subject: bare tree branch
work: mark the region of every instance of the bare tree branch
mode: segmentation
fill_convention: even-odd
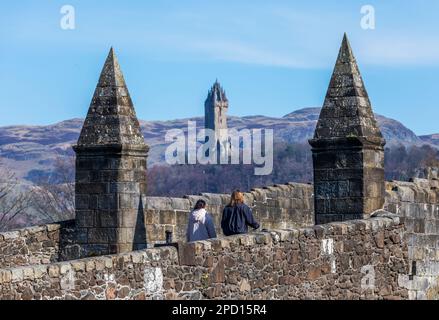
[[[44,178],[37,182],[37,185],[34,189],[32,200],[32,204],[33,208],[50,222],[56,222],[71,219],[74,217],[74,176],[75,160],[73,156],[60,158],[55,161],[54,168],[50,176]]]
[[[21,187],[16,178],[15,175],[6,168],[0,160],[0,231],[6,231],[12,228],[17,218],[24,214],[26,209],[30,207],[31,192]]]

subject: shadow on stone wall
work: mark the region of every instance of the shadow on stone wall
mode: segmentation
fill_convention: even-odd
[[[144,219],[144,209],[143,200],[141,196],[140,195],[139,200],[138,211],[136,220],[136,224],[135,228],[133,246],[133,250],[139,250],[147,248],[147,244],[146,229]]]

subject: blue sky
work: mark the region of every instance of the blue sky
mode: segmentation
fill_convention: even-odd
[[[321,106],[344,32],[348,34],[374,108],[375,112],[397,119],[419,134],[439,133],[439,23],[437,19],[439,2],[435,0],[410,2],[397,0],[363,1],[330,1],[326,0],[302,1],[191,1],[100,1],[96,0],[32,1],[20,0],[1,4],[0,17],[0,83],[2,95],[0,110],[0,126],[18,124],[48,124],[71,118],[85,117],[101,68],[111,45],[115,48],[140,120],[162,120],[204,115],[203,104],[209,88],[217,77],[226,90],[230,103],[230,115],[260,115],[280,117],[299,108]],[[76,11],[76,30],[62,30],[60,26],[60,8],[66,4],[73,5]],[[363,30],[360,25],[362,5],[374,5],[376,17],[376,30]]]

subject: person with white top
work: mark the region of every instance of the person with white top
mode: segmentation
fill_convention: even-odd
[[[206,202],[200,199],[197,202],[193,210],[190,215],[187,230],[187,241],[190,242],[209,239],[217,237],[212,216],[206,211]]]

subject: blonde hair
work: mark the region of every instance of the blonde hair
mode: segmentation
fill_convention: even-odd
[[[240,204],[244,203],[244,197],[243,193],[238,190],[234,191],[233,190],[229,204],[229,206],[237,206],[235,205]]]

